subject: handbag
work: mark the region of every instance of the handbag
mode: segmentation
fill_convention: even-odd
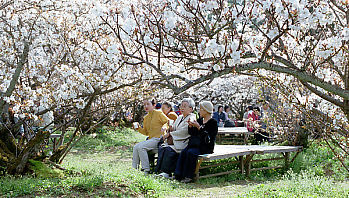
[[[204,143],[207,144],[207,145],[211,143],[211,139],[209,134],[205,129],[202,133],[202,138]]]
[[[168,146],[169,145],[174,145],[173,140],[173,138],[170,133],[169,136],[166,138]]]

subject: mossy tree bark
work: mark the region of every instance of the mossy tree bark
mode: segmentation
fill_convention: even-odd
[[[50,134],[46,131],[40,131],[34,136],[36,137],[32,138],[21,152],[15,159],[11,160],[9,165],[7,168],[7,172],[11,174],[22,174],[24,171],[26,166],[29,159],[35,157],[40,148],[41,145],[43,144],[44,140],[48,138]]]

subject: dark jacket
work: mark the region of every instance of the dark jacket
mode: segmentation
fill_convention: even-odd
[[[192,136],[199,136],[200,138],[200,144],[199,148],[202,155],[203,154],[213,153],[216,137],[216,136],[218,132],[218,127],[217,122],[216,120],[212,118],[209,120],[204,124],[203,123],[203,118],[200,118],[196,121],[202,126],[199,131],[196,127],[189,127],[188,129],[188,133]],[[204,131],[209,132],[208,133],[210,137],[210,143],[208,144],[207,145],[203,139],[204,135],[205,132]]]
[[[219,114],[219,112],[214,112],[212,118],[216,120],[218,124],[220,121],[221,119],[223,123],[225,122],[226,118],[225,112],[223,112]]]

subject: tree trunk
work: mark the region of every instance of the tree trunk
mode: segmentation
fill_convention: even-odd
[[[10,162],[7,167],[7,172],[10,174],[21,174],[24,172],[29,158],[31,158],[36,155],[36,153],[39,149],[40,147],[43,143],[45,139],[49,138],[50,133],[47,131],[42,131],[40,130],[35,136],[35,137],[31,139],[19,155],[12,160]]]

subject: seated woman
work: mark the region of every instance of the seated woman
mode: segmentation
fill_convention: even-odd
[[[142,134],[148,136],[147,140],[136,144],[133,149],[133,160],[132,164],[133,168],[138,169],[140,161],[142,165],[142,169],[147,175],[150,170],[149,160],[147,152],[154,149],[157,149],[160,137],[167,128],[168,119],[165,114],[161,111],[155,109],[156,103],[154,99],[145,99],[143,102],[145,111],[148,113],[144,118],[143,124],[143,128],[135,128]]]
[[[189,137],[188,130],[188,120],[194,121],[196,118],[195,114],[192,113],[195,107],[194,101],[190,98],[184,98],[181,103],[180,108],[181,114],[176,120],[173,125],[169,127],[168,133],[163,136],[167,141],[159,147],[158,158],[156,169],[157,172],[163,172],[157,176],[162,176],[168,179],[173,172],[174,172],[179,153],[187,146]],[[170,136],[172,137],[172,142],[168,141]]]
[[[164,101],[161,107],[162,112],[171,120],[175,121],[178,117],[178,115],[173,111],[172,104],[169,102],[165,101],[165,103]]]
[[[218,130],[217,121],[211,117],[213,110],[213,106],[211,102],[207,101],[203,101],[200,105],[200,118],[196,121],[188,121],[189,126],[188,128],[188,132],[191,136],[189,140],[188,146],[181,152],[178,160],[174,174],[176,179],[182,182],[187,183],[192,181],[194,177],[194,173],[198,157],[198,155],[203,154],[213,153],[214,146],[216,137]]]
[[[226,116],[224,111],[223,113],[223,106],[219,105],[221,106],[218,106],[218,111],[213,114],[213,120],[214,118],[217,122],[219,127],[223,127],[225,120],[226,122]]]

